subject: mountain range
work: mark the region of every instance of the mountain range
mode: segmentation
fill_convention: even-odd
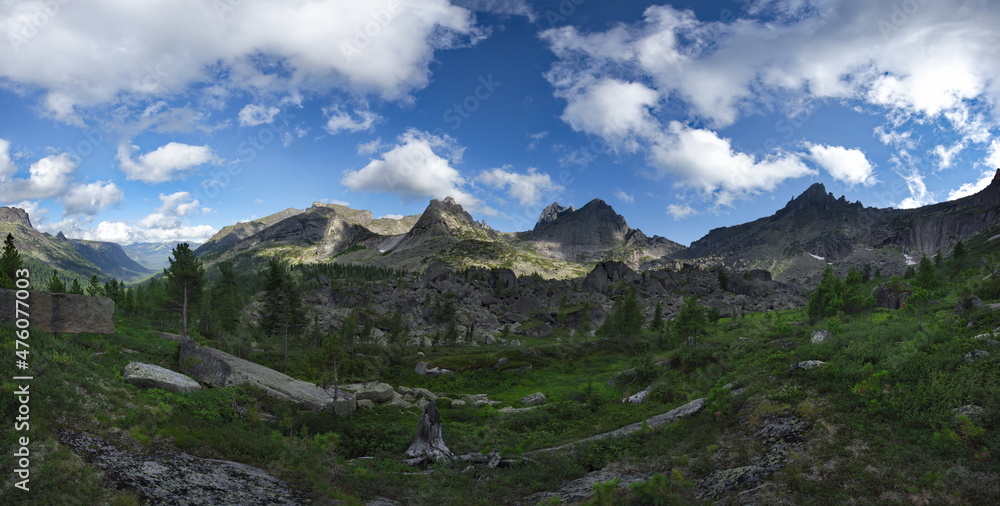
[[[602,199],[595,199],[578,209],[554,203],[544,209],[532,231],[500,232],[475,219],[451,198],[432,200],[421,215],[375,218],[370,211],[317,202],[305,210],[289,208],[266,217],[225,227],[194,251],[210,266],[226,259],[248,267],[260,266],[267,255],[278,255],[294,263],[332,262],[357,263],[419,272],[435,261],[456,269],[471,267],[509,268],[519,275],[536,273],[547,278],[582,278],[598,263],[613,259],[640,270],[689,265],[722,266],[742,270],[770,270],[778,281],[812,280],[830,263],[843,266],[868,264],[888,274],[900,272],[923,256],[948,252],[957,242],[991,230],[1000,225],[1000,170],[989,186],[973,196],[914,209],[873,208],[829,194],[823,184],[814,184],[773,215],[736,226],[715,229],[687,247],[665,238],[631,228],[624,218]],[[172,244],[142,243],[123,247],[115,243],[69,239],[61,233],[53,236],[35,231],[24,209],[0,207],[0,232],[11,232],[20,251],[48,266],[86,277],[93,275],[136,281],[165,268]]]

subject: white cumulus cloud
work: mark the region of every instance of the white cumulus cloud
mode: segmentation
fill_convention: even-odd
[[[708,195],[714,195],[718,205],[731,206],[736,200],[764,191],[772,191],[785,180],[811,175],[816,173],[804,164],[797,154],[789,153],[779,153],[760,159],[752,155],[734,150],[730,140],[721,137],[711,130],[690,128],[675,121],[670,123],[668,130],[651,149],[650,160],[661,175],[672,174],[680,177],[680,184],[694,188]]]
[[[337,105],[323,110],[329,116],[325,128],[330,134],[337,134],[343,132],[354,132],[371,130],[382,117],[366,109],[355,109],[353,115],[347,112],[343,112]]]
[[[256,104],[247,104],[238,114],[239,121],[241,126],[254,126],[271,123],[280,111],[277,107],[268,107]]]
[[[858,149],[850,149],[840,146],[832,146],[809,143],[807,147],[813,160],[836,180],[851,185],[858,185],[871,186],[877,182],[873,167],[863,152]]]
[[[964,184],[957,189],[950,192],[947,200],[954,200],[973,195],[983,190],[991,183],[995,176],[995,171],[988,171],[983,173],[977,181]]]
[[[694,208],[687,204],[678,205],[677,203],[668,205],[667,213],[671,215],[675,221],[678,221],[691,216],[698,214]]]
[[[354,191],[370,191],[396,194],[408,200],[427,198],[441,199],[450,196],[463,206],[486,213],[494,212],[463,188],[468,182],[452,164],[460,161],[463,149],[457,145],[454,139],[446,135],[438,136],[422,131],[411,129],[400,136],[397,143],[361,169],[346,172],[341,180],[341,184]]]
[[[91,183],[72,185],[61,200],[64,210],[64,214],[84,214],[93,216],[110,206],[120,203],[124,198],[124,192],[113,182],[99,181]]]
[[[175,142],[171,142],[150,152],[144,153],[134,160],[132,157],[133,149],[139,149],[126,143],[119,146],[117,157],[121,170],[125,173],[128,180],[137,180],[149,183],[161,183],[184,177],[202,165],[221,162],[209,146],[195,146]]]
[[[490,187],[497,189],[503,189],[523,207],[538,205],[545,194],[551,194],[563,191],[563,187],[554,183],[549,175],[545,173],[540,173],[534,168],[529,168],[527,173],[523,174],[510,171],[508,166],[484,171],[476,177],[476,181]]]
[[[4,139],[0,139],[0,201],[14,202],[15,201],[56,197],[64,193],[77,167],[76,163],[71,156],[65,153],[47,156],[29,165],[29,178],[18,178],[14,177],[19,170],[11,158],[10,149],[10,142]]]

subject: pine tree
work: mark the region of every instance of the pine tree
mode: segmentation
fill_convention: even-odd
[[[182,314],[183,334],[187,336],[188,320],[191,309],[198,308],[202,297],[202,292],[205,281],[205,273],[201,262],[194,254],[187,243],[180,243],[172,251],[172,255],[169,259],[169,267],[163,270],[167,283],[168,301]]]
[[[14,282],[17,278],[17,271],[23,267],[23,264],[19,253],[15,245],[12,234],[8,233],[5,240],[2,254],[0,254],[0,285],[5,288],[15,288]]]
[[[50,279],[47,286],[46,291],[54,293],[67,293],[67,288],[65,284],[59,275],[54,271],[53,271]]]

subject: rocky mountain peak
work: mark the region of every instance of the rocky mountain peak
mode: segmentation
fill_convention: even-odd
[[[543,210],[535,226],[536,229],[561,217],[567,214],[575,212],[575,208],[572,206],[566,207],[562,206],[555,201]]]
[[[67,238],[61,230],[56,236],[57,239],[65,241],[68,240]]]
[[[33,228],[30,222],[28,214],[24,209],[15,207],[0,207],[0,223],[10,223],[23,225],[29,228]]]
[[[805,212],[811,210],[828,210],[837,206],[842,206],[851,205],[843,196],[838,199],[831,193],[827,192],[825,186],[821,183],[815,183],[797,197],[793,198],[778,214],[790,212]]]

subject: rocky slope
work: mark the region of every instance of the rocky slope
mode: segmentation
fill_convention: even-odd
[[[302,210],[288,208],[283,211],[249,222],[240,222],[223,228],[195,250],[196,254],[203,255],[214,252],[222,252],[232,247],[241,241],[287,218],[302,214]]]
[[[768,272],[756,271],[739,275],[727,271],[721,277],[718,269],[708,270],[693,268],[638,272],[621,262],[610,261],[599,264],[582,279],[568,280],[546,279],[536,276],[517,276],[513,270],[474,268],[456,272],[443,263],[432,263],[422,275],[412,274],[373,282],[332,280],[321,275],[307,281],[302,300],[310,307],[309,321],[315,319],[325,331],[336,330],[354,309],[360,310],[374,324],[376,340],[382,338],[389,330],[386,325],[398,309],[409,328],[413,343],[430,345],[433,337],[443,334],[453,314],[461,337],[474,322],[476,339],[493,339],[505,325],[511,330],[510,338],[548,336],[564,324],[575,329],[586,311],[595,329],[604,321],[616,298],[630,286],[635,287],[646,308],[646,321],[650,321],[656,302],[662,302],[665,317],[677,314],[685,296],[696,295],[704,306],[717,309],[724,316],[798,307],[806,303],[806,296],[794,285],[773,281]]]
[[[20,208],[12,207],[0,207],[0,238],[4,238],[9,233],[13,235],[15,245],[23,258],[30,258],[43,263],[52,268],[73,273],[88,278],[95,274],[104,279],[107,275],[89,260],[82,256],[65,237],[55,237],[39,232],[31,225],[29,217],[26,211]]]

